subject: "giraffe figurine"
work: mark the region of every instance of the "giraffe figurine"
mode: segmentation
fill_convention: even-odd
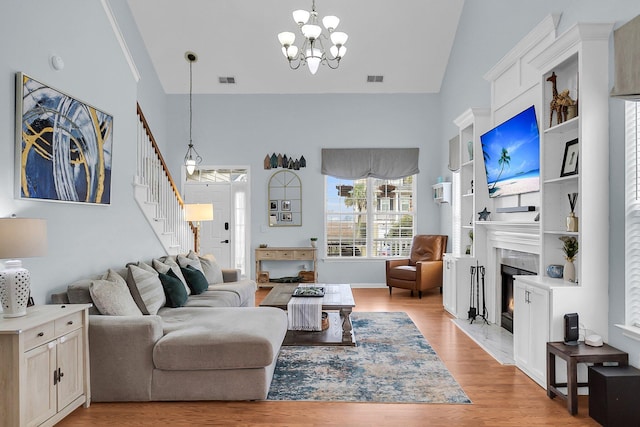
[[[552,71],[552,75],[545,80],[552,82],[552,91],[553,97],[550,103],[550,122],[549,127],[553,126],[552,125],[552,120],[554,111],[556,112],[557,120],[558,124],[562,123],[562,114],[563,106],[560,101],[559,96],[557,89],[556,83],[557,75]]]

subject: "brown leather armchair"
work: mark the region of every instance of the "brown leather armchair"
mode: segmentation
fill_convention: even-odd
[[[440,287],[442,290],[443,278],[443,255],[446,249],[448,236],[444,235],[415,235],[413,240],[409,259],[396,259],[386,260],[386,281],[391,296],[392,287],[397,287],[411,290],[411,297],[416,290],[420,299],[424,290]]]

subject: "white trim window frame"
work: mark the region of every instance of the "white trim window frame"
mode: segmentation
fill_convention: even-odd
[[[412,240],[416,232],[416,175],[398,179],[389,180],[374,178],[367,178],[351,180],[332,177],[327,175],[325,179],[325,208],[324,254],[327,260],[350,259],[348,260],[376,259],[408,256]]]
[[[623,330],[623,335],[636,340],[640,340],[640,107],[639,103],[627,101],[625,107],[625,250],[625,325],[615,325]]]

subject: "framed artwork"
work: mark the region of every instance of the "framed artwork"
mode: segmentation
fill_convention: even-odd
[[[22,73],[16,74],[16,197],[24,199],[83,203],[109,206],[111,197],[113,130],[113,116],[46,85]]]
[[[278,201],[276,200],[270,200],[269,205],[269,210],[272,211],[277,211],[278,209]]]
[[[579,148],[578,139],[574,139],[566,143],[565,147],[560,176],[563,177],[578,174],[578,168]]]
[[[280,216],[281,214],[280,220],[284,222],[291,222],[292,220],[292,213],[281,213]]]
[[[282,200],[281,210],[284,211],[291,211],[291,201],[289,200]]]

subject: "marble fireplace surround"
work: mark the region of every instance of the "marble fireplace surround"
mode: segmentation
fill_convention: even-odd
[[[540,222],[477,221],[476,226],[477,241],[480,245],[476,247],[478,262],[485,267],[485,282],[486,302],[489,322],[500,325],[501,299],[501,280],[500,267],[502,263],[515,267],[534,272],[539,273],[540,237]]]

